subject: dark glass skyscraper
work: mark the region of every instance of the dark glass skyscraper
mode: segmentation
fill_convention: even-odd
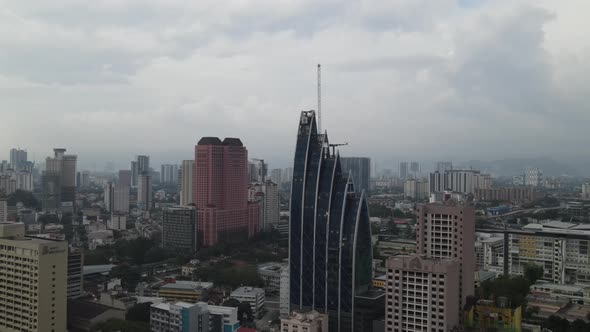
[[[329,314],[329,331],[355,331],[355,296],[367,293],[372,280],[372,255],[371,232],[365,192],[356,192],[350,175],[343,173],[339,155],[330,149],[327,134],[318,134],[315,111],[301,112],[294,162],[291,199],[289,246],[290,274],[290,310],[315,310]]]

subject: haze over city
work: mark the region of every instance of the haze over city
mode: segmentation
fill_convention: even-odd
[[[579,168],[588,164],[587,148],[590,113],[585,98],[590,92],[588,83],[590,46],[585,21],[590,5],[589,1],[448,1],[259,1],[255,2],[231,1],[114,1],[83,3],[62,0],[47,2],[0,1],[0,107],[2,111],[0,151],[7,151],[16,145],[28,149],[30,158],[41,162],[55,146],[63,146],[79,156],[79,168],[100,170],[109,161],[122,168],[137,154],[150,154],[155,165],[190,158],[194,145],[201,136],[241,137],[253,156],[262,156],[277,168],[291,166],[299,111],[316,108],[316,63],[323,64],[323,119],[333,141],[350,143],[341,153],[367,156],[389,168],[401,160],[492,160],[510,158],[549,157],[566,160]]]

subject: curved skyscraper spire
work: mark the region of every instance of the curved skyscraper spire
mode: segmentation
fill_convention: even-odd
[[[365,192],[356,193],[350,175],[343,173],[339,155],[330,152],[327,134],[318,134],[316,115],[314,111],[303,111],[300,118],[294,162],[290,210],[289,257],[290,263],[290,310],[315,310],[329,314],[329,331],[355,331],[355,296],[367,292],[372,280],[372,259],[371,232]]]

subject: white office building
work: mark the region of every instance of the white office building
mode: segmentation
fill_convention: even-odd
[[[257,288],[244,286],[238,288],[231,293],[230,297],[240,301],[241,302],[246,302],[250,303],[250,304],[254,317],[258,317],[262,310],[264,306],[265,302],[265,290],[261,288]]]

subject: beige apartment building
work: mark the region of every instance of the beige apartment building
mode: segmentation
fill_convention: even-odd
[[[67,242],[24,237],[25,227],[23,223],[0,223],[0,331],[7,332],[66,332],[66,306],[68,253]]]
[[[294,312],[286,318],[281,319],[281,327],[280,331],[285,332],[328,332],[328,314],[322,314],[316,311],[310,311],[303,313]]]
[[[458,260],[454,259],[439,260],[426,258],[422,255],[393,256],[387,260],[386,298],[386,332],[410,332],[417,331],[448,332],[459,326],[460,307],[458,302],[460,265]]]

